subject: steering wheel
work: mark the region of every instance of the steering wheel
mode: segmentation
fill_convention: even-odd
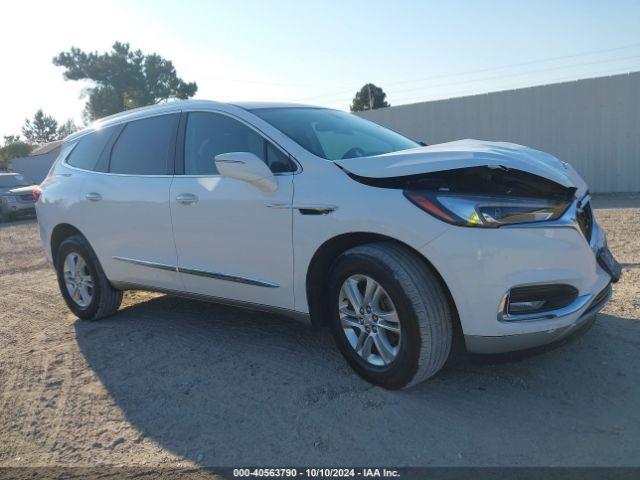
[[[362,148],[358,147],[354,147],[350,149],[342,156],[342,160],[343,159],[358,157],[362,157],[366,156],[366,153]]]

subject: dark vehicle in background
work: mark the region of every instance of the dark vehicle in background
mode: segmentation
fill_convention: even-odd
[[[34,191],[38,189],[37,185],[29,185],[22,175],[15,173],[0,173],[0,217],[4,223],[20,216],[35,216],[35,202]]]

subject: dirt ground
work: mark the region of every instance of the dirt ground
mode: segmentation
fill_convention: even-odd
[[[143,293],[128,293],[118,315],[96,323],[77,320],[63,305],[53,273],[45,262],[34,220],[0,225],[0,466],[57,465],[91,466],[104,464],[145,466],[238,465],[554,465],[640,465],[640,294],[640,195],[596,197],[596,216],[607,232],[611,249],[625,268],[622,281],[615,286],[613,298],[589,332],[559,347],[534,356],[504,360],[461,357],[452,362],[434,379],[407,391],[391,392],[364,383],[348,368],[336,350],[329,335],[282,318],[188,300]]]

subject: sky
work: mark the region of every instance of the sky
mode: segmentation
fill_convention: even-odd
[[[90,51],[108,51],[115,40],[129,43],[147,53],[155,52],[172,61],[183,80],[198,82],[197,98],[225,101],[291,101],[347,110],[356,90],[369,81],[385,89],[391,106],[640,70],[640,1],[616,0],[555,0],[517,1],[463,0],[435,1],[319,0],[149,1],[145,0],[57,1],[12,0],[1,3],[0,54],[3,64],[0,76],[0,136],[19,133],[25,119],[41,108],[61,123],[70,118],[82,124],[83,92],[91,84],[63,79],[63,69],[52,64],[52,57],[74,46]]]

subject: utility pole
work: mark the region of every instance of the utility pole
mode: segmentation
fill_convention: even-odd
[[[368,89],[369,105],[369,109],[372,110],[373,108],[373,100],[371,90],[371,84],[367,84]]]

